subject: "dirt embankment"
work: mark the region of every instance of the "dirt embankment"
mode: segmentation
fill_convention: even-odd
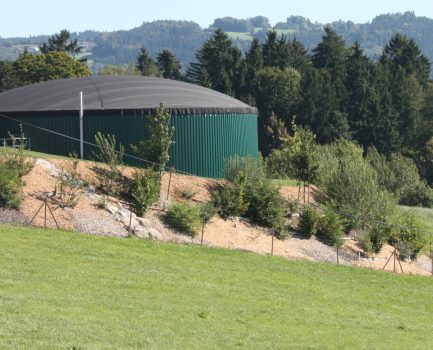
[[[57,178],[60,171],[69,167],[68,161],[58,160],[37,160],[34,169],[24,178],[23,203],[19,213],[4,211],[0,212],[0,222],[5,222],[4,218],[17,217],[17,222],[29,221],[34,218],[32,224],[39,226],[57,227],[49,211],[50,208],[60,228],[93,234],[123,236],[128,236],[128,227],[117,219],[119,218],[100,206],[101,197],[96,190],[97,180],[92,169],[92,162],[79,162],[78,172],[87,189],[81,191],[78,203],[74,208],[61,208],[51,203],[45,219],[44,196],[51,195],[58,190],[59,183]],[[204,243],[209,246],[250,251],[261,254],[272,254],[291,259],[301,259],[337,263],[337,253],[335,249],[325,245],[313,238],[309,240],[291,237],[283,241],[273,238],[269,231],[241,219],[231,219],[225,220],[219,217],[214,217],[204,230]],[[183,192],[187,191],[194,194],[191,200],[196,203],[210,200],[209,188],[214,184],[213,180],[177,174],[165,174],[162,178],[160,204],[148,212],[143,221],[160,233],[159,239],[181,242],[200,243],[200,235],[194,239],[180,234],[167,227],[162,220],[163,210],[170,201],[182,199]],[[339,252],[339,262],[346,265],[359,266],[380,270],[392,254],[393,248],[386,245],[380,254],[376,255],[374,260],[360,259],[361,250],[353,240],[347,239],[344,246]],[[425,261],[426,257],[420,257],[417,262],[401,262],[404,273],[409,273],[426,275],[431,273],[429,263]],[[298,187],[283,186],[279,191],[284,198],[298,199]],[[385,270],[394,271],[394,260],[391,259]],[[132,175],[132,168],[123,168],[124,175]],[[116,198],[108,198],[109,203],[118,204]],[[396,272],[401,273],[400,264],[396,261]],[[312,188],[309,199],[313,200]],[[41,209],[36,217],[37,209]]]

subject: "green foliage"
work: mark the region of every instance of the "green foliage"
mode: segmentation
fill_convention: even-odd
[[[426,237],[421,228],[415,216],[411,213],[407,213],[396,222],[398,225],[390,236],[389,243],[393,245],[398,251],[400,255],[403,259],[409,259],[407,258],[415,259],[421,251],[427,242]]]
[[[15,170],[8,167],[2,160],[0,164],[0,206],[3,207],[16,209],[19,208],[22,199],[21,198],[20,193],[22,186],[22,182],[18,174]]]
[[[150,169],[143,170],[138,170],[134,173],[131,181],[130,181],[128,193],[126,195],[131,199],[132,208],[137,215],[141,217],[146,213],[149,207],[159,199],[160,187],[159,176],[154,170]]]
[[[224,217],[235,216],[247,217],[256,223],[273,229],[276,237],[280,238],[284,238],[286,234],[285,225],[285,218],[286,212],[285,203],[280,194],[278,188],[272,185],[271,181],[266,178],[264,166],[262,161],[247,157],[248,158],[237,158],[229,159],[226,163],[224,172],[227,182],[216,186],[211,193],[213,205],[217,208],[219,214]]]
[[[19,209],[22,200],[20,192],[24,184],[22,178],[22,177],[30,172],[34,165],[34,161],[28,160],[24,154],[26,145],[25,136],[22,130],[22,126],[20,124],[21,131],[20,138],[8,133],[12,140],[12,148],[6,152],[2,152],[0,155],[0,206],[8,208]]]
[[[143,76],[158,76],[161,74],[160,73],[156,64],[149,54],[145,47],[142,47],[137,58],[137,68]]]
[[[199,214],[200,220],[202,225],[205,225],[216,215],[217,211],[213,204],[210,202],[205,202],[207,203],[202,203],[199,207]]]
[[[341,247],[343,245],[344,229],[343,219],[337,214],[329,209],[325,214],[319,221],[316,235],[319,240],[328,245],[331,246]]]
[[[305,206],[299,218],[298,229],[299,232],[302,237],[309,238],[316,234],[317,232],[320,217],[315,208],[310,206]]]
[[[211,193],[213,205],[217,208],[219,214],[223,217],[235,216],[236,217],[245,215],[250,205],[249,198],[247,194],[248,188],[248,176],[243,171],[239,171],[233,181],[222,185],[219,185],[213,189]]]
[[[291,127],[292,131],[292,135],[285,136],[282,141],[283,143],[280,149],[275,149],[266,160],[267,172],[270,177],[283,178],[295,178],[299,183],[303,182],[307,184],[314,183],[317,176],[317,162],[314,156],[315,148],[315,135],[307,128],[297,126],[293,116]]]
[[[237,47],[233,46],[232,42],[222,30],[217,29],[209,39],[205,41],[200,49],[196,53],[196,61],[189,66],[187,70],[187,77],[188,81],[201,85],[226,94],[237,97],[241,95],[244,83],[243,78],[243,70],[244,70],[241,51]]]
[[[181,189],[180,188],[179,192],[182,198],[188,200],[192,200],[194,197],[198,192],[192,188],[190,187],[185,187]]]
[[[375,148],[369,148],[367,158],[376,171],[379,183],[382,188],[394,194],[398,200],[399,204],[411,206],[418,206],[429,207],[433,206],[433,190],[426,185],[421,179],[417,168],[414,161],[399,154],[391,154],[388,160],[384,155],[380,155]]]
[[[181,79],[182,75],[181,74],[181,65],[174,55],[170,50],[164,49],[157,55],[156,60],[156,65],[159,70],[164,78],[170,79],[177,80]]]
[[[376,173],[369,161],[364,158],[362,149],[354,144],[347,141],[340,141],[331,145],[317,147],[317,158],[319,166],[318,177],[318,184],[321,190],[316,193],[315,197],[318,202],[330,208],[332,208],[351,217],[351,226],[359,228],[364,226],[362,219],[366,217],[372,220],[386,221],[395,212],[396,204],[392,196],[387,192],[382,190],[378,182]]]
[[[74,153],[70,155],[71,159],[71,162],[67,162],[57,178],[58,189],[56,185],[57,199],[60,207],[65,208],[69,207],[74,208],[78,204],[80,197],[80,189],[82,186],[82,181],[80,175],[78,171],[79,160],[77,154]]]
[[[198,206],[192,206],[186,202],[173,202],[169,207],[164,217],[164,221],[171,227],[178,231],[185,233],[192,236],[196,235],[200,227],[201,220],[200,214],[200,210]]]
[[[226,160],[223,172],[223,178],[231,182],[236,182],[236,178],[238,177],[241,172],[248,174],[249,181],[259,181],[265,177],[265,171],[262,160],[254,158],[250,156],[244,157],[235,156],[230,158]]]
[[[123,177],[119,168],[122,163],[124,152],[124,148],[121,143],[117,146],[115,135],[105,135],[98,132],[95,136],[95,141],[98,146],[98,151],[92,151],[92,157],[97,161],[102,162],[104,166],[95,165],[92,169],[96,175],[99,181],[101,189],[107,193],[116,195],[122,192],[122,185]]]
[[[53,51],[43,55],[34,55],[26,52],[22,53],[14,63],[14,73],[21,85],[31,84],[44,81],[76,77],[92,76],[92,74],[88,68],[83,64],[64,52]]]
[[[81,52],[82,48],[78,44],[78,40],[76,39],[70,40],[70,32],[65,29],[60,31],[60,33],[52,35],[48,38],[48,42],[40,46],[40,50],[43,54],[47,54],[51,52],[66,52],[75,55]]]
[[[169,160],[169,149],[173,141],[174,128],[171,124],[171,114],[169,110],[164,108],[163,104],[161,102],[154,116],[149,116],[146,125],[146,129],[147,139],[140,141],[138,145],[131,145],[132,150],[143,159],[149,162],[148,166],[153,167],[156,171],[160,172],[164,171],[166,165]]]

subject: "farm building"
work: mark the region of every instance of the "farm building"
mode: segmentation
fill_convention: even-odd
[[[19,134],[19,123],[4,117],[13,118],[22,122],[25,136],[30,139],[32,150],[62,155],[67,155],[73,152],[80,153],[80,142],[42,130],[47,129],[79,139],[80,135],[79,110],[80,108],[79,93],[83,93],[83,140],[94,143],[95,133],[112,134],[125,146],[126,153],[131,153],[129,144],[136,144],[145,137],[145,125],[147,117],[153,115],[160,102],[172,112],[172,124],[175,128],[174,143],[170,150],[170,165],[181,171],[205,177],[219,177],[223,168],[224,160],[235,155],[256,157],[258,153],[257,126],[257,110],[233,98],[206,88],[182,82],[151,77],[127,76],[99,76],[48,81],[0,93],[0,138],[8,138],[8,130],[15,135]],[[94,147],[84,144],[84,157],[88,159]],[[38,126],[42,128],[33,127],[27,124]]]

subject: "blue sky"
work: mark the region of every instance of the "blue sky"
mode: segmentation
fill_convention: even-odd
[[[71,1],[49,0],[17,0],[5,2],[2,6],[2,14],[0,22],[0,37],[25,36],[43,34],[52,34],[66,28],[71,31],[81,31],[89,29],[110,31],[120,29],[129,29],[139,26],[144,22],[160,19],[192,20],[198,23],[203,27],[208,27],[216,17],[230,16],[238,18],[245,18],[261,15],[268,17],[273,25],[279,21],[284,21],[289,15],[299,15],[310,18],[310,20],[325,23],[340,19],[364,23],[371,20],[376,15],[384,13],[392,13],[410,11],[415,11],[415,15],[433,18],[433,6],[429,0],[366,0],[353,2],[346,0],[299,0],[295,1],[287,0],[252,0],[248,1],[226,0],[207,1],[203,0],[154,0],[150,1],[142,0],[103,1],[97,0],[75,0]]]

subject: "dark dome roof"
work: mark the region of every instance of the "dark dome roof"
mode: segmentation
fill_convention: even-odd
[[[75,78],[49,81],[13,89],[0,94],[0,112],[60,111],[74,111],[79,109],[79,92],[83,91],[84,110],[124,110],[133,109],[154,110],[161,102],[175,114],[232,113],[257,113],[257,109],[238,100],[218,92],[192,84],[162,78],[135,76],[96,76],[92,77]]]

